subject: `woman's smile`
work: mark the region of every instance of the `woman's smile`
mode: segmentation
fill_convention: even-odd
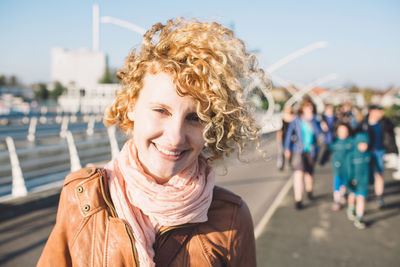
[[[174,150],[164,148],[161,146],[155,143],[152,143],[152,144],[156,150],[160,153],[163,158],[170,160],[178,160],[182,158],[187,150],[182,150],[172,149]]]

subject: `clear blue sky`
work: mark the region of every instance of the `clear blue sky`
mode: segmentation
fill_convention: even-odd
[[[352,84],[385,89],[389,85],[400,85],[400,1],[392,0],[373,0],[353,1],[349,0],[323,1],[310,0],[306,1],[288,0],[265,1],[259,0],[236,1],[232,0],[170,1],[155,0],[151,1],[83,0],[56,1],[52,0],[0,0],[0,27],[1,31],[0,52],[0,74],[15,75],[27,84],[39,81],[46,82],[50,80],[50,51],[52,47],[59,46],[71,49],[85,47],[92,48],[92,3],[100,4],[100,15],[106,15],[129,21],[147,29],[156,22],[164,22],[170,18],[180,16],[204,20],[213,20],[229,27],[233,24],[235,32],[247,45],[249,49],[260,49],[260,66],[267,67],[292,52],[316,41],[326,41],[330,44],[325,48],[316,50],[299,58],[278,70],[276,74],[285,79],[306,84],[316,79],[331,73],[338,73],[338,79],[325,85],[331,87]],[[132,47],[140,43],[141,38],[137,33],[109,24],[102,24],[100,32],[100,48],[108,54],[110,65],[115,68],[122,66],[124,58]]]

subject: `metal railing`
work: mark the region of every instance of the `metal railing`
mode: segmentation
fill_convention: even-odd
[[[43,124],[36,124],[34,130],[30,127],[11,128],[5,129],[1,126],[0,135],[0,201],[2,201],[27,195],[27,194],[40,191],[57,186],[61,186],[66,174],[90,163],[105,162],[112,158],[112,154],[115,155],[126,139],[125,135],[121,132],[115,130],[115,128],[107,129],[100,123],[96,123],[94,119],[89,119],[86,123],[82,122],[68,123],[62,127],[62,123],[49,125]],[[10,136],[3,136],[8,132]]]

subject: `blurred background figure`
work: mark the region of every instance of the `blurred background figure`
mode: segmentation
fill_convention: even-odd
[[[317,137],[322,133],[322,130],[319,123],[315,118],[315,107],[313,103],[309,98],[305,98],[300,105],[298,114],[295,118],[289,125],[284,141],[285,157],[288,158],[292,157],[293,165],[295,171],[294,174],[294,186],[295,208],[300,210],[303,206],[302,202],[303,194],[303,177],[304,175],[305,187],[309,201],[313,199],[313,177],[315,161],[318,151]],[[292,135],[295,135],[295,141],[292,140]]]
[[[350,130],[353,132],[356,128],[358,124],[355,116],[353,112],[351,103],[347,102],[344,102],[341,107],[339,111],[339,119],[340,121],[348,124],[351,128]]]
[[[321,127],[323,129],[325,137],[324,140],[324,145],[322,149],[322,154],[319,163],[322,166],[329,160],[331,152],[330,151],[329,146],[332,142],[334,137],[334,133],[336,129],[337,118],[335,114],[334,106],[329,104],[325,106],[325,110],[323,116],[322,114]]]
[[[384,187],[383,173],[384,169],[384,161],[383,156],[387,153],[394,153],[398,154],[398,149],[395,141],[394,124],[387,118],[383,117],[383,110],[381,106],[377,105],[371,105],[367,114],[357,129],[358,132],[364,132],[368,134],[369,138],[369,145],[368,149],[372,152],[372,172],[373,176],[371,180],[373,180],[377,206],[380,208],[384,208],[384,201],[383,199]]]
[[[279,170],[283,171],[285,166],[284,145],[284,141],[289,125],[293,120],[295,116],[294,117],[293,111],[291,106],[285,106],[283,111],[282,120],[282,127],[279,131],[278,129],[276,136],[277,140],[277,156],[277,166]],[[290,156],[287,160],[287,161],[290,167],[291,165],[291,158]]]

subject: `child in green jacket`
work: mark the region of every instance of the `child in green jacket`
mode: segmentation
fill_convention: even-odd
[[[336,132],[337,138],[330,144],[329,149],[333,152],[332,159],[333,175],[334,173],[333,182],[333,198],[334,202],[332,208],[335,212],[336,211],[340,210],[341,206],[345,204],[345,195],[346,189],[345,182],[347,181],[348,167],[349,169],[348,158],[349,154],[353,148],[353,144],[352,139],[349,135],[349,126],[344,123],[339,123]]]
[[[363,132],[359,132],[354,138],[354,148],[349,157],[350,163],[349,174],[347,183],[350,193],[348,197],[348,206],[347,215],[350,220],[354,220],[354,225],[359,229],[364,229],[366,225],[363,218],[365,209],[365,200],[367,196],[369,183],[371,154],[367,149],[368,149],[369,138],[367,134]]]

